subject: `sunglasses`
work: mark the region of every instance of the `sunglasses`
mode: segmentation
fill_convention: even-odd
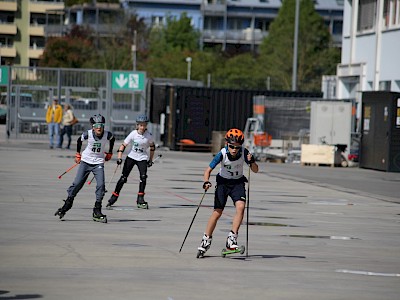
[[[104,124],[100,123],[95,123],[97,124],[93,124],[93,128],[103,128],[104,126]]]
[[[238,150],[243,146],[236,146],[229,144],[228,143],[228,147],[232,149]]]

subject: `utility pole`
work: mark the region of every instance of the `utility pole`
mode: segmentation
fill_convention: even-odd
[[[133,56],[133,71],[136,71],[136,58],[137,46],[136,48],[137,40],[137,32],[135,29],[134,32],[133,44],[131,48]]]
[[[292,70],[293,68],[292,79],[292,91],[296,91],[297,89],[297,70],[298,50],[298,41],[299,21],[300,1],[301,0],[296,0],[295,18],[294,37],[293,61],[293,65]]]

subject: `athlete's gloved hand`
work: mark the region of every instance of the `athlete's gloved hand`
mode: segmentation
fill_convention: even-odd
[[[105,154],[105,161],[107,161],[111,160],[113,154],[111,153],[106,153],[105,151],[106,156]]]
[[[122,159],[120,158],[118,159],[117,160],[117,165],[121,165],[122,163]]]
[[[249,164],[251,164],[255,162],[255,159],[253,155],[249,153],[247,157],[249,161]]]
[[[207,181],[203,183],[203,189],[207,191],[212,185],[211,182]]]
[[[149,160],[147,162],[147,167],[149,168],[153,165],[153,161]]]
[[[75,155],[75,163],[79,164],[81,160],[81,154],[77,152]]]

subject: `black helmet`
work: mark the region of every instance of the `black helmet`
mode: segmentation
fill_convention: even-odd
[[[90,118],[90,122],[92,125],[98,123],[106,124],[105,123],[105,117],[100,114],[96,115],[95,115]]]
[[[148,117],[146,116],[148,115],[141,114],[143,115],[138,115],[136,119],[136,122],[139,123],[148,123],[149,121]]]

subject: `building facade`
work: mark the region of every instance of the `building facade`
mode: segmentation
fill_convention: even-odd
[[[45,33],[44,29],[46,22],[46,18],[52,18],[45,11],[57,9],[62,9],[64,5],[63,1],[57,0],[44,0],[40,1],[26,0],[6,0],[0,2],[0,60],[2,65],[5,64],[21,66],[37,66],[40,55],[42,54],[45,46]]]
[[[96,37],[100,38],[113,36],[126,26],[126,14],[119,4],[113,3],[87,3],[80,5],[75,5],[61,9],[49,11],[47,11],[48,15],[57,15],[55,22],[49,21],[45,28],[46,37],[59,36],[63,36],[69,33],[74,26],[82,26],[92,31]]]
[[[268,35],[269,26],[278,14],[281,4],[281,0],[120,0],[121,4],[125,11],[130,15],[134,14],[144,19],[148,26],[159,26],[165,24],[168,17],[179,18],[184,12],[191,19],[193,27],[200,32],[200,45],[204,47],[220,45],[223,51],[241,52],[256,51],[264,38]],[[0,50],[1,62],[18,66],[37,66],[39,57],[43,52],[47,36],[63,36],[75,25],[89,26],[101,37],[115,32],[118,22],[114,22],[111,28],[109,22],[101,20],[108,20],[113,16],[121,15],[121,10],[118,4],[106,4],[102,3],[81,5],[65,8],[62,0],[5,0],[0,2]],[[333,37],[334,46],[340,47],[342,38],[343,8],[343,0],[317,0],[315,4],[316,11],[322,16]],[[114,20],[123,20],[119,17]]]
[[[192,20],[192,26],[200,32],[201,36],[200,44],[205,47],[212,46],[217,44],[221,45],[223,50],[236,49],[240,48],[243,52],[248,51],[256,51],[261,42],[268,34],[269,27],[271,23],[277,16],[281,5],[281,0],[122,0],[123,7],[143,19],[150,26],[157,26],[165,22],[167,17],[179,18],[183,12]],[[343,10],[343,1],[339,0],[317,0],[315,6],[316,10],[324,19],[333,37],[334,45],[340,47],[342,34]]]
[[[341,99],[353,99],[357,104],[357,119],[361,118],[361,98],[362,92],[369,91],[385,91],[400,92],[400,61],[397,56],[400,48],[400,0],[345,0],[342,49],[341,62],[337,67],[336,82],[336,98]]]

